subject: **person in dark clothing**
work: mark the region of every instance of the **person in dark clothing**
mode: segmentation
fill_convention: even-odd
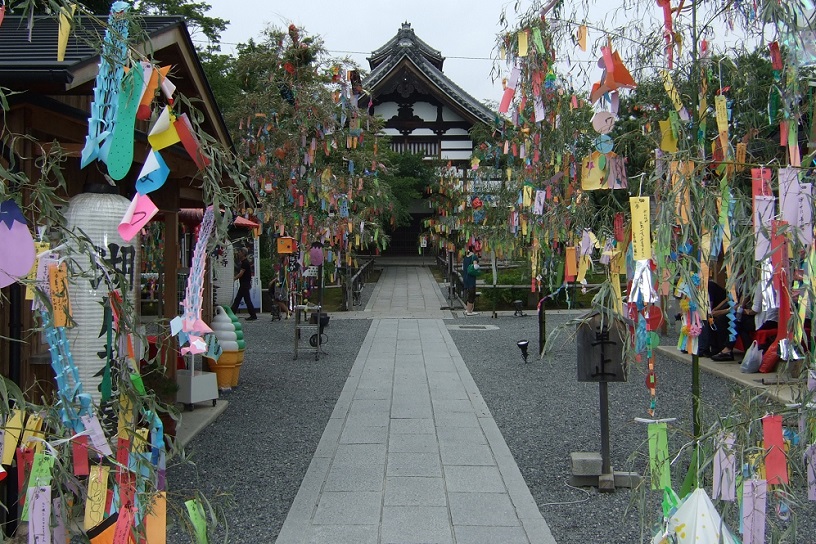
[[[249,314],[248,321],[257,320],[257,315],[254,307],[252,303],[250,294],[252,271],[251,266],[247,258],[247,253],[246,249],[242,248],[238,250],[238,256],[240,260],[239,270],[234,279],[239,281],[239,287],[238,292],[232,306],[233,313],[237,313],[240,302],[243,298]]]
[[[474,252],[474,245],[469,245],[462,262],[462,274],[463,286],[466,292],[466,307],[465,316],[477,315],[477,312],[474,312],[474,308],[476,295],[476,277],[469,274],[469,270],[475,259],[477,258]]]
[[[729,353],[734,344],[729,339],[729,326],[728,313],[730,309],[728,302],[728,295],[725,289],[715,281],[709,279],[708,284],[709,308],[709,319],[703,327],[703,338],[701,338],[700,355],[709,357],[718,356],[723,352]]]

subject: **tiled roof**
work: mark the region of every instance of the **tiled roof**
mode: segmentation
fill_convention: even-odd
[[[430,48],[427,44],[415,36],[413,31],[408,23],[404,23],[398,34],[382,47],[373,52],[372,56],[368,58],[372,70],[364,82],[364,86],[376,96],[376,89],[396,68],[404,59],[410,62],[435,86],[452,101],[458,104],[475,118],[487,124],[491,124],[495,120],[495,115],[492,111],[470,95],[445,75],[442,71],[442,62],[443,58],[439,52]]]
[[[98,62],[98,45],[104,36],[104,28],[95,20],[86,16],[78,16],[69,38],[64,61],[58,62],[56,56],[59,24],[55,18],[48,16],[34,16],[33,21],[33,29],[29,31],[27,18],[7,14],[0,28],[0,84],[21,83],[20,78],[50,76],[55,81],[71,82],[71,71],[89,62]],[[176,26],[184,25],[183,18],[176,16],[149,16],[137,20],[147,38]]]

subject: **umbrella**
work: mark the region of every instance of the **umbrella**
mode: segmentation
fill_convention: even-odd
[[[705,491],[701,488],[697,488],[685,498],[676,511],[670,518],[668,524],[668,532],[676,536],[678,544],[690,543],[733,544],[738,544],[737,540],[733,537],[723,523],[719,514]]]

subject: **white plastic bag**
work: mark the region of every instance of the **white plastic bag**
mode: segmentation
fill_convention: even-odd
[[[740,366],[741,373],[757,373],[762,362],[763,355],[763,351],[758,348],[757,340],[754,340],[746,352]]]

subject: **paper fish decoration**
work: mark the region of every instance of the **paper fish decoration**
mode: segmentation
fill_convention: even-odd
[[[0,253],[0,288],[13,284],[20,278],[27,276],[33,265],[36,257],[34,242],[26,221],[20,209],[14,200],[6,200],[0,204],[0,245],[3,249]]]

